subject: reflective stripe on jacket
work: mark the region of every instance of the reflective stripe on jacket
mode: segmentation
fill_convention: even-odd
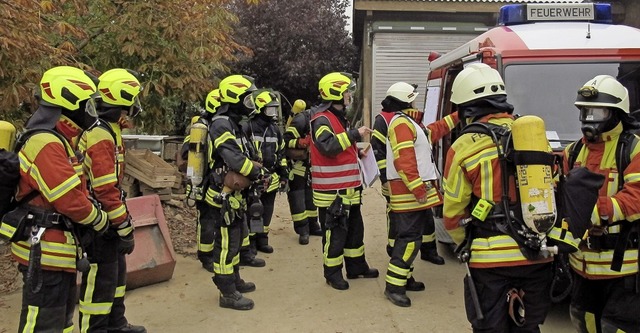
[[[470,216],[469,206],[473,197],[480,198],[497,203],[501,202],[503,193],[501,164],[499,160],[497,147],[490,136],[477,133],[466,133],[456,139],[447,153],[447,158],[443,182],[445,192],[443,209],[445,227],[456,243],[460,244],[464,238],[464,228],[459,225],[460,220]],[[541,260],[529,260],[520,252],[518,243],[511,237],[505,234],[483,238],[477,237],[473,239],[471,247],[471,257],[469,263],[471,267],[483,268],[528,265],[552,261],[551,257]],[[508,113],[496,113],[481,118],[478,122],[486,122],[510,128],[514,120]],[[515,184],[511,176],[510,188],[511,202],[515,202]]]
[[[607,230],[609,236],[619,234],[621,225],[640,219],[640,157],[640,145],[636,145],[631,152],[630,163],[625,170],[618,170],[616,163],[616,151],[619,139],[623,129],[621,123],[613,129],[601,135],[603,142],[590,143],[585,141],[572,167],[586,167],[589,171],[600,174],[605,176],[605,182],[600,190],[598,202],[592,214],[592,222],[600,224],[600,216],[609,216],[609,226]],[[575,272],[589,279],[599,279],[614,278],[638,273],[638,247],[625,250],[621,271],[617,272],[610,269],[613,256],[613,249],[592,250],[582,247],[581,250],[570,255],[570,263]],[[573,145],[569,145],[565,149],[564,164],[567,171],[568,157]],[[622,190],[618,191],[619,172],[623,172],[624,182]]]
[[[40,195],[31,200],[29,204],[36,207],[64,215],[76,223],[88,225],[93,222],[98,215],[98,210],[87,198],[87,193],[82,173],[82,168],[68,142],[62,142],[53,134],[44,132],[35,134],[29,138],[20,151],[19,156],[21,178],[19,184],[17,198],[19,200],[32,191],[38,191]],[[57,229],[47,229],[42,236],[40,243],[42,251],[41,268],[47,270],[60,270],[75,272],[76,249],[76,243],[70,232]],[[16,260],[21,264],[28,265],[30,246],[29,242],[18,242],[12,244],[12,252]]]
[[[371,140],[371,144],[380,174],[380,180],[382,184],[387,182],[386,172],[387,156],[387,140],[389,124],[396,113],[397,112],[382,110],[380,114],[376,115],[374,122],[373,130]],[[389,195],[387,187],[382,187],[382,195],[387,196]]]
[[[121,131],[120,126],[116,123],[106,123],[111,129],[115,135],[114,138],[109,131],[101,126],[97,126],[90,130],[85,132],[79,142],[78,148],[82,153],[84,157],[83,165],[85,173],[88,177],[88,181],[96,200],[100,202],[103,210],[107,213],[112,224],[117,225],[123,222],[127,216],[127,211],[126,206],[121,197],[121,192],[118,186],[124,175],[125,159],[125,148],[122,141]]]
[[[405,212],[425,209],[442,203],[442,197],[434,181],[437,177],[431,154],[431,145],[438,141],[452,130],[458,123],[457,111],[434,123],[429,124],[426,129],[407,116],[398,114],[393,119],[389,127],[387,146],[387,158],[390,199],[390,210],[397,212]],[[422,204],[415,199],[427,196],[427,201]],[[395,170],[401,170],[398,174]]]
[[[312,186],[314,190],[325,191],[353,188],[361,186],[361,177],[358,162],[358,151],[356,145],[356,140],[351,139],[345,128],[335,114],[330,111],[323,111],[316,114],[312,117],[313,141],[311,148],[311,154]],[[324,144],[336,147],[340,146],[341,151],[334,155],[322,154],[318,146]]]

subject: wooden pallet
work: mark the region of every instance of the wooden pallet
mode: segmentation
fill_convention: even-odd
[[[126,156],[126,163],[125,174],[131,175],[142,183],[147,185],[152,188],[159,188],[172,187],[176,181],[175,168],[166,162],[149,150],[128,150]]]

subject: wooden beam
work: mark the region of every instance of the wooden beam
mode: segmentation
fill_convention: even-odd
[[[387,11],[403,11],[432,12],[450,12],[454,13],[458,12],[497,13],[500,7],[504,6],[507,3],[482,3],[460,2],[422,2],[400,1],[385,1],[355,0],[354,3],[354,9],[356,10]]]

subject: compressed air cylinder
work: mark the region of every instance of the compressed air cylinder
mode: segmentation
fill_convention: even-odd
[[[6,121],[0,121],[0,149],[4,149],[8,151],[13,151],[15,144],[16,133],[16,129],[14,125]]]
[[[208,130],[206,125],[198,122],[191,125],[187,165],[187,177],[193,187],[199,186],[202,182],[204,178],[204,174],[207,161],[206,158],[206,145]]]
[[[517,180],[524,223],[535,232],[546,233],[553,227],[557,214],[551,165],[532,163],[525,157],[535,156],[536,152],[549,153],[549,144],[547,139],[544,121],[540,117],[528,115],[516,119],[512,126],[512,134],[514,150],[522,155],[526,159],[516,159]]]

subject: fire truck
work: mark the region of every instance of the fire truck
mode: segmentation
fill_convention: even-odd
[[[629,26],[612,24],[611,5],[601,3],[539,4],[529,3],[503,6],[499,12],[498,26],[487,31],[461,46],[439,57],[430,57],[426,96],[424,123],[428,124],[449,114],[456,110],[450,101],[452,83],[457,74],[469,64],[480,62],[488,64],[500,72],[504,80],[509,103],[514,105],[516,115],[536,115],[544,119],[548,138],[553,149],[558,150],[581,137],[579,113],[574,103],[578,89],[588,80],[599,74],[607,74],[617,78],[629,90],[631,111],[640,111],[640,30]],[[456,136],[455,129],[451,135],[438,144],[434,150],[439,169],[443,171],[447,149]],[[448,242],[448,235],[441,229],[437,236],[440,241]]]

